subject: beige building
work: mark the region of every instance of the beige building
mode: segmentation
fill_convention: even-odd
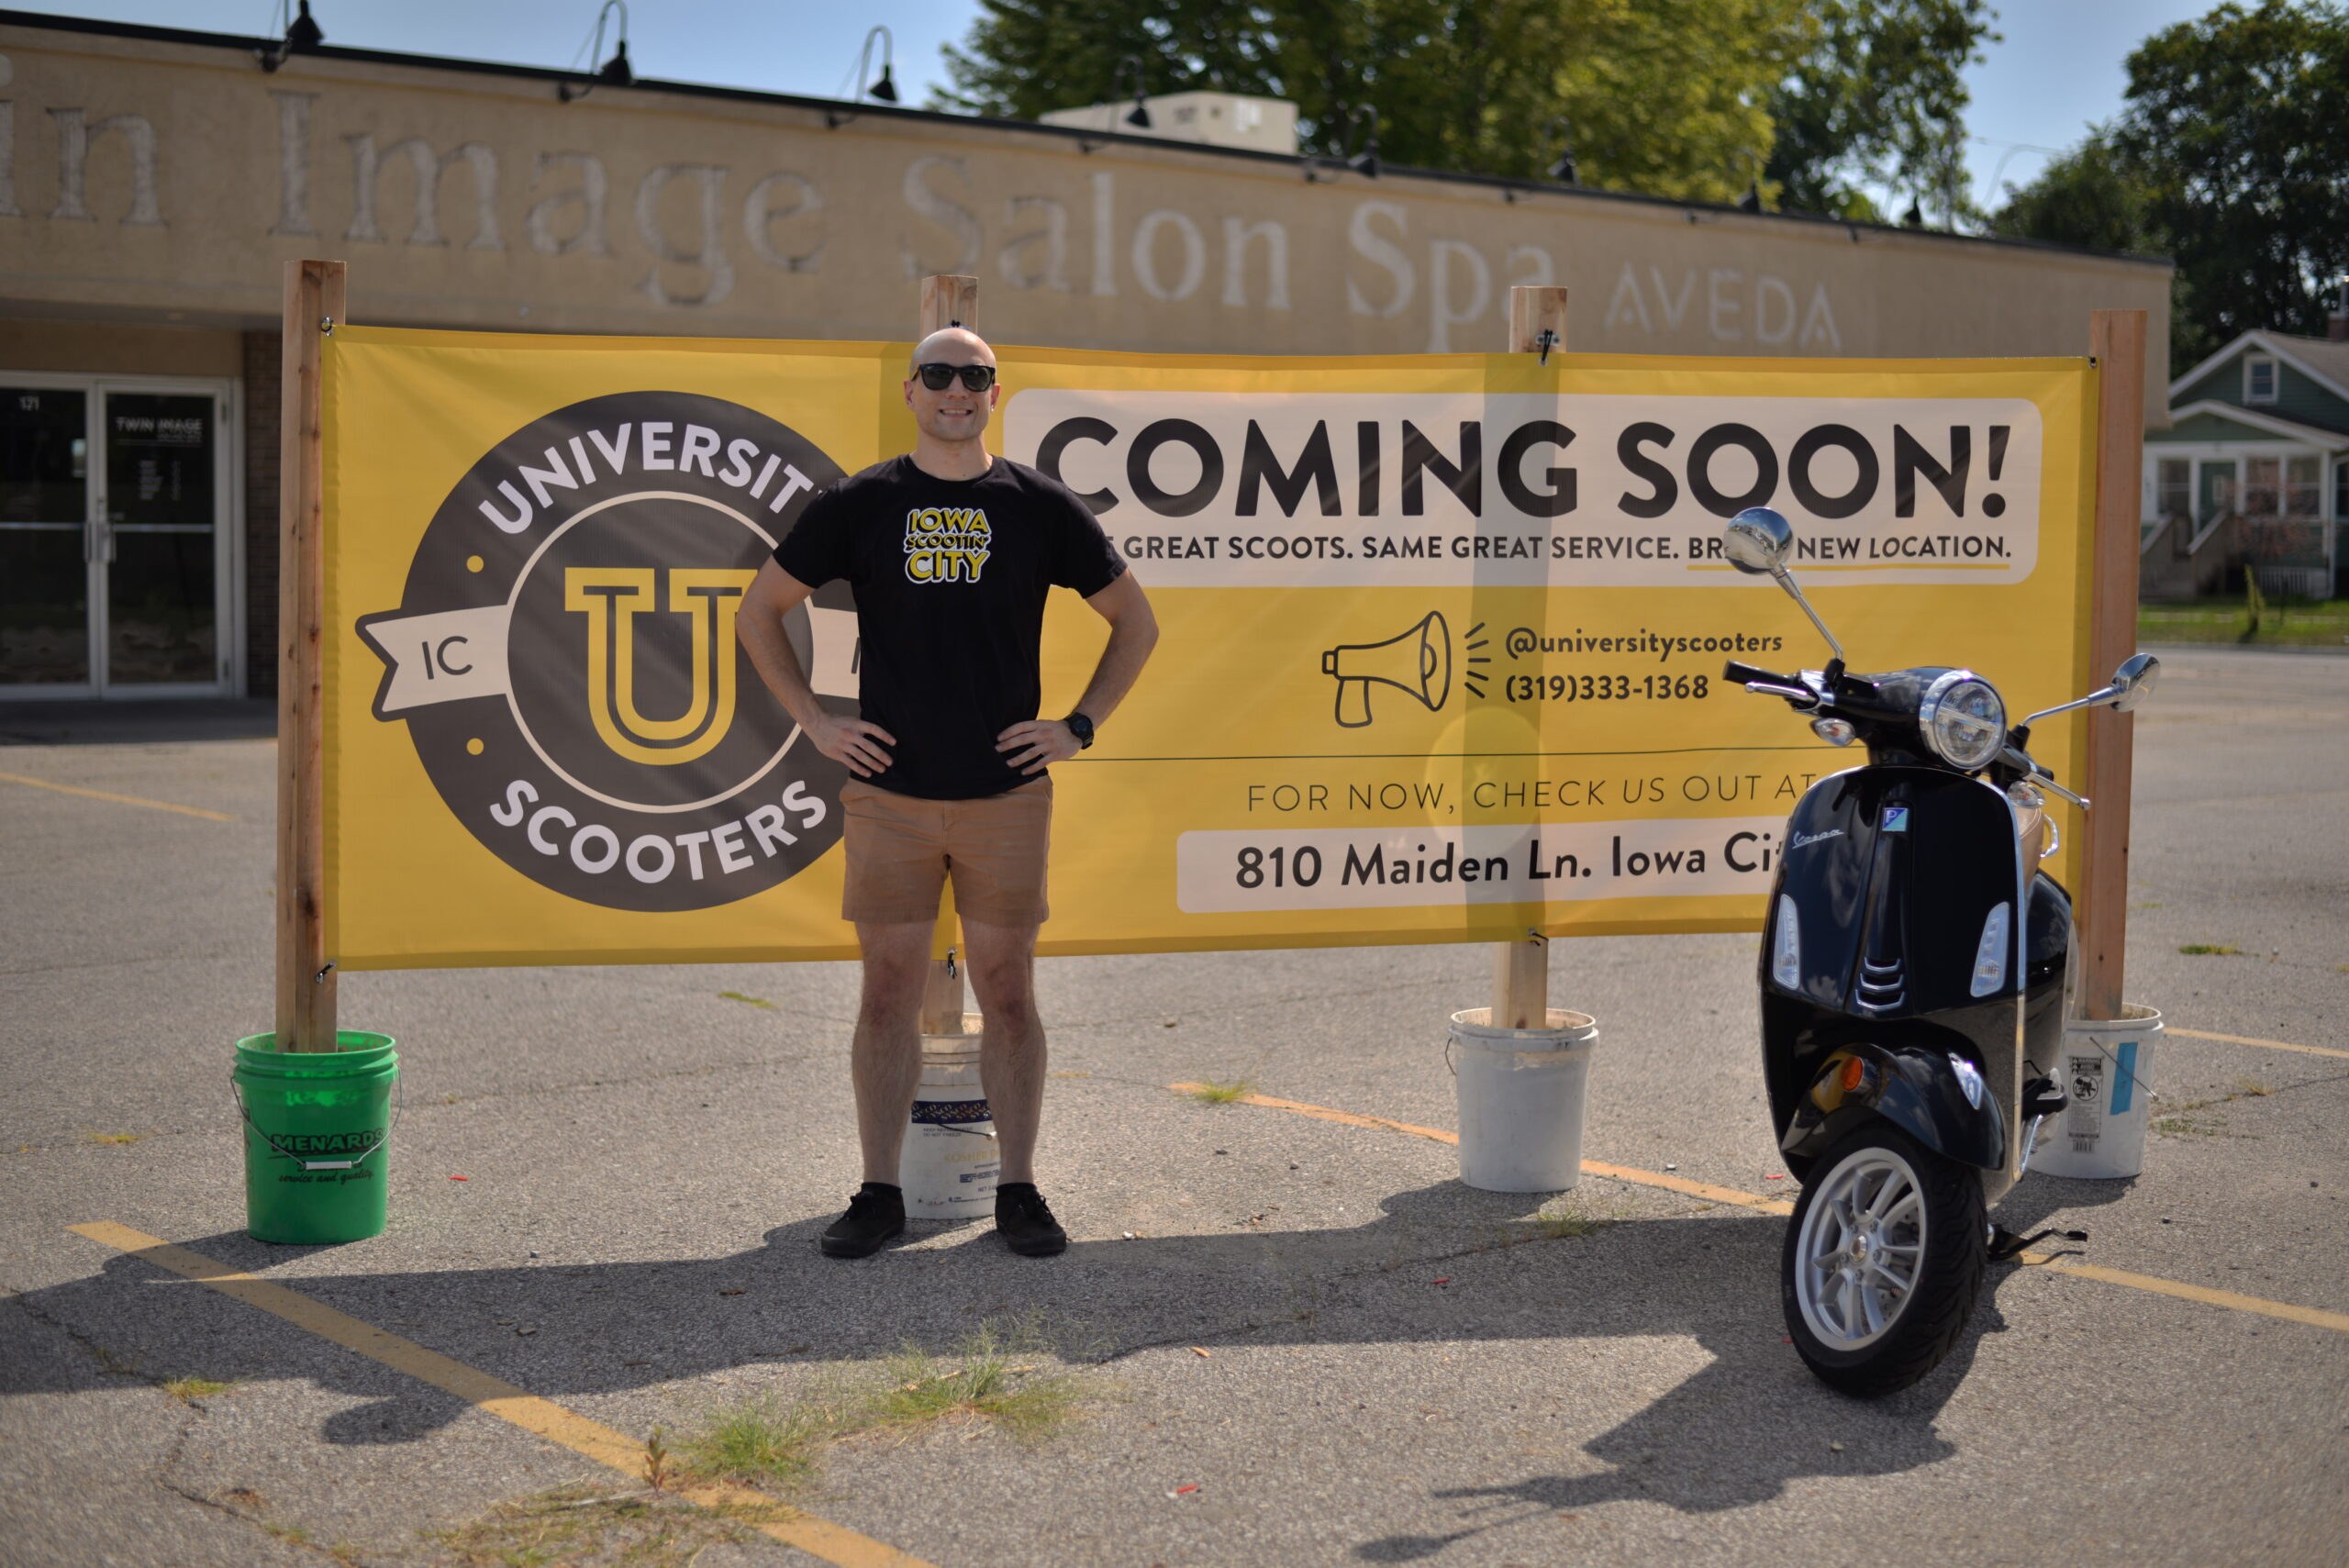
[[[0,25],[0,695],[260,694],[273,684],[279,286],[285,260],[323,255],[350,262],[351,317],[373,324],[553,332],[891,339],[908,335],[919,275],[977,274],[983,327],[998,340],[1139,350],[1304,354],[1489,351],[1500,348],[1512,284],[1570,284],[1575,350],[1839,357],[2081,354],[2093,308],[2145,308],[2153,332],[2148,421],[2162,424],[2170,267],[2160,261],[1631,197],[1528,182],[1387,170],[1374,179],[1321,160],[1094,128],[1004,122],[682,84],[602,85],[566,103],[555,71],[321,48],[263,69],[268,40],[58,19]]]

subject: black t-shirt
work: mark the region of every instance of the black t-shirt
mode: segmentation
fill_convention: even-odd
[[[905,795],[950,800],[992,796],[1030,782],[996,748],[1002,729],[1039,716],[1041,628],[1047,592],[1058,584],[1090,598],[1126,570],[1089,509],[1067,486],[1030,467],[997,457],[981,477],[955,482],[928,475],[907,455],[891,459],[841,482],[808,502],[774,555],[784,571],[809,588],[844,578],[855,593],[861,640],[861,716],[893,736],[892,766],[869,782]]]

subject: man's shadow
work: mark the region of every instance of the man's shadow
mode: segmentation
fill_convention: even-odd
[[[758,1246],[720,1257],[372,1273],[279,1273],[287,1287],[553,1400],[636,1390],[751,1366],[879,1360],[911,1345],[947,1351],[985,1324],[1031,1322],[1064,1359],[1099,1365],[1159,1346],[1215,1337],[1247,1344],[1382,1345],[1687,1336],[1709,1355],[1705,1369],[1582,1448],[1599,1470],[1436,1494],[1464,1505],[1463,1529],[1453,1536],[1386,1538],[1356,1549],[1368,1561],[1407,1561],[1521,1517],[1634,1497],[1702,1513],[1764,1502],[1802,1477],[1898,1473],[1948,1457],[1934,1418],[1972,1362],[1980,1336],[2004,1327],[1991,1296],[2010,1269],[1994,1269],[1984,1302],[1950,1360],[1915,1389],[1873,1404],[1846,1399],[1813,1381],[1785,1340],[1776,1295],[1782,1219],[1745,1213],[1628,1221],[1559,1240],[1518,1221],[1539,1199],[1479,1193],[1453,1180],[1390,1195],[1365,1226],[1078,1241],[1056,1261],[1013,1258],[983,1225],[917,1233],[916,1242],[854,1263],[821,1258],[815,1244],[829,1213],[779,1226]],[[456,1397],[161,1270],[134,1255],[116,1255],[95,1276],[17,1296],[18,1305],[151,1371],[256,1381],[299,1376],[361,1399],[324,1422],[325,1440],[351,1446],[415,1441],[449,1424],[467,1407]],[[228,1232],[185,1243],[205,1255],[253,1270],[335,1251],[267,1246]],[[1474,1291],[1430,1290],[1431,1263],[1478,1280]],[[37,1366],[19,1374],[18,1392],[72,1380]]]

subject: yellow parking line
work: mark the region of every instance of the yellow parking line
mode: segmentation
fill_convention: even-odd
[[[1718,1203],[1735,1206],[1780,1216],[1791,1215],[1795,1207],[1791,1201],[1692,1181],[1671,1175],[1585,1160],[1581,1164],[1584,1172],[1680,1193]]]
[[[1393,1130],[1442,1142],[1456,1144],[1458,1140],[1455,1134],[1386,1119],[1256,1095],[1249,1094],[1238,1097],[1241,1102],[1353,1126]],[[1176,1084],[1166,1086],[1176,1093],[1202,1093],[1208,1086],[1195,1084]]]
[[[644,1444],[509,1383],[381,1329],[308,1297],[200,1254],[111,1221],[68,1226],[67,1229],[208,1286],[443,1390],[506,1421],[642,1482]],[[720,1484],[678,1488],[678,1495],[700,1507],[733,1512],[772,1538],[844,1568],[932,1568],[929,1563],[854,1530],[814,1517],[748,1487]]]
[[[2024,1252],[2019,1261],[2038,1269],[2349,1333],[2349,1315],[2089,1264],[2061,1262],[2050,1254]],[[1792,1202],[1690,1180],[1675,1175],[1586,1160],[1581,1162],[1582,1172],[1775,1215],[1791,1215]],[[1238,1097],[1241,1102],[1353,1125],[1394,1130],[1456,1146],[1457,1134],[1252,1094]],[[1177,1092],[1197,1092],[1202,1085],[1179,1083],[1166,1086]],[[2241,1043],[2276,1044],[2268,1040]]]
[[[163,810],[217,821],[232,822],[239,820],[233,816],[206,809],[136,796],[65,784],[9,773],[0,773],[0,781],[111,802]]]
[[[2349,1333],[2349,1315],[2285,1303],[2090,1264],[2056,1262],[2043,1254],[2024,1253],[2021,1262],[2047,1270],[2198,1302]]]
[[[2308,1045],[2268,1040],[2207,1032],[2165,1026],[2164,1032],[2169,1035],[2250,1046],[2277,1049],[2303,1053],[2349,1059],[2349,1050]]]

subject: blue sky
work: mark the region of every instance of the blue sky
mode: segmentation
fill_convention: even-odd
[[[630,8],[629,52],[637,72],[647,76],[821,95],[847,93],[865,29],[877,23],[890,28],[900,101],[918,105],[944,77],[941,48],[965,35],[978,9],[975,0],[867,0],[854,6],[786,0],[638,0]],[[2041,148],[2064,148],[2121,108],[2126,53],[2149,31],[2207,13],[2214,0],[2009,0],[1997,26],[2005,38],[1966,76],[1973,92],[1968,157],[1978,199],[1996,206],[1990,181],[2001,167],[2005,183],[2027,183],[2045,159]],[[570,65],[584,53],[597,13],[592,0],[315,0],[314,14],[336,44],[552,66]],[[276,32],[277,0],[50,0],[50,12],[193,28],[258,34]]]
[[[2017,0],[2002,6],[1996,28],[2004,40],[1987,49],[1987,61],[1965,72],[1974,97],[1965,118],[1974,140],[1967,150],[1977,201],[1998,206],[1990,180],[2005,160],[2001,183],[2024,184],[2047,160],[2036,148],[2065,148],[2076,142],[2089,127],[2119,112],[2126,86],[2124,58],[2145,35],[2215,9],[2216,0]]]

